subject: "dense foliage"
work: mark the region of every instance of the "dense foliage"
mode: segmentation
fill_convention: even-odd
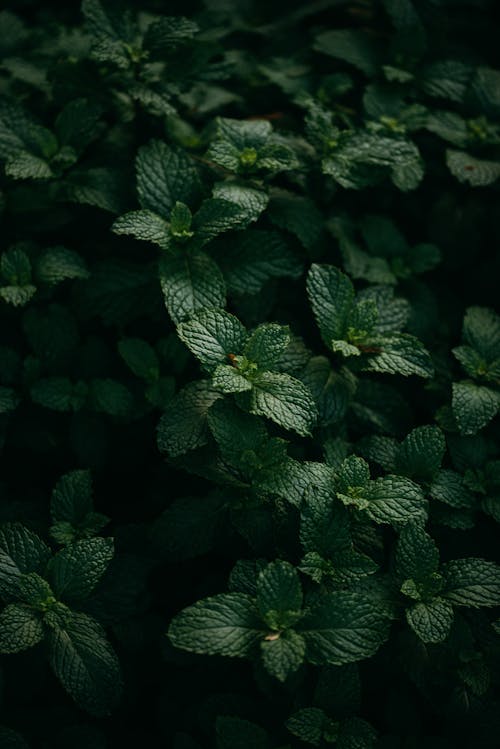
[[[95,749],[130,745],[179,749],[296,749],[313,745],[341,749],[495,749],[500,733],[500,568],[497,564],[500,512],[500,318],[496,311],[499,266],[500,66],[493,0],[186,0],[74,4],[8,0],[0,13],[0,316],[0,495],[0,747]]]

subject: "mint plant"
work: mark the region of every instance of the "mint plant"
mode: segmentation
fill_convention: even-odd
[[[79,5],[6,0],[0,11],[0,622],[0,745],[25,749],[103,749],[131,744],[178,749],[299,749],[310,746],[344,749],[497,749],[499,705],[500,567],[497,538],[500,517],[500,324],[497,287],[498,189],[500,174],[500,66],[493,0],[361,0],[190,2],[84,0]]]

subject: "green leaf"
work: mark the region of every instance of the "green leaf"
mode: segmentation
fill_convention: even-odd
[[[49,578],[55,593],[58,598],[70,604],[77,604],[89,597],[109,565],[114,553],[113,539],[107,538],[92,538],[75,542],[57,553],[48,566]]]
[[[402,333],[372,339],[369,345],[380,349],[380,353],[370,356],[363,365],[363,370],[396,374],[404,376],[416,375],[426,378],[433,377],[434,369],[430,355],[421,342],[413,336]]]
[[[282,326],[275,323],[266,323],[257,327],[255,331],[251,334],[245,345],[243,353],[249,361],[256,363],[259,369],[269,370],[274,368],[290,341],[290,329],[286,326]]]
[[[85,614],[73,612],[65,622],[52,626],[48,634],[49,659],[52,669],[66,690],[80,707],[95,716],[102,717],[109,714],[120,698],[122,689],[122,683],[118,659],[106,638],[104,630],[95,620]]]
[[[439,566],[439,551],[433,539],[428,535],[420,524],[415,522],[408,522],[401,528],[396,549],[395,567],[396,573],[401,580],[411,578],[416,581],[423,580],[437,571]]]
[[[452,410],[461,434],[468,435],[475,434],[492,420],[497,414],[500,403],[500,398],[497,392],[487,387],[464,381],[459,383],[453,383],[452,390]]]
[[[133,410],[134,404],[132,395],[125,385],[119,381],[106,378],[93,379],[89,384],[89,405],[93,410],[117,417],[129,417]]]
[[[364,659],[373,655],[388,637],[389,623],[383,610],[378,610],[371,599],[367,599],[360,594],[341,591],[324,594],[319,600],[304,616],[296,629],[305,638],[307,659],[314,664],[320,665],[325,664],[340,665]]]
[[[212,383],[213,387],[221,392],[227,394],[247,391],[252,388],[252,384],[238,369],[231,365],[219,364],[215,369],[212,378]]]
[[[336,29],[320,33],[316,38],[314,45],[314,49],[327,55],[342,60],[356,67],[368,76],[375,76],[379,65],[379,51],[377,45],[369,35],[362,31],[350,29]]]
[[[176,457],[205,444],[207,440],[207,414],[210,407],[222,395],[207,381],[201,380],[189,384],[170,401],[159,423],[157,436],[159,449],[167,453],[172,457]]]
[[[427,503],[420,487],[411,480],[398,476],[389,475],[371,482],[363,491],[364,495],[368,501],[366,509],[367,514],[377,523],[404,523],[413,518],[425,519],[427,512]]]
[[[296,278],[301,274],[302,264],[294,253],[290,250],[283,237],[276,232],[261,230],[247,230],[229,238],[222,238],[212,245],[211,251],[222,271],[229,290],[238,294],[257,294],[262,288],[266,282],[273,278],[289,277]]]
[[[290,563],[278,560],[269,564],[259,575],[257,585],[257,606],[263,619],[272,629],[279,630],[291,626],[298,618],[302,605],[302,590],[299,577],[294,567]]]
[[[232,230],[240,230],[245,228],[258,217],[253,202],[241,205],[230,200],[219,198],[211,198],[203,201],[198,211],[194,216],[192,225],[195,235],[194,241],[197,246],[202,246],[222,233]]]
[[[334,266],[328,265],[318,265],[314,264],[309,271],[307,281],[307,291],[316,321],[325,344],[330,347],[332,341],[343,339],[347,328],[349,318],[354,302],[354,289],[349,278]]]
[[[41,282],[49,284],[56,284],[67,279],[88,279],[90,276],[87,266],[83,258],[76,252],[61,246],[56,246],[47,249],[41,254],[37,261],[35,268],[36,277]]]
[[[35,533],[18,523],[5,523],[0,528],[0,594],[5,595],[16,595],[21,575],[33,572],[43,574],[51,555],[50,549]]]
[[[450,632],[454,617],[452,604],[440,597],[426,603],[418,602],[414,604],[406,610],[406,618],[410,626],[420,639],[426,643],[439,643],[444,641]]]
[[[88,513],[92,511],[92,481],[90,472],[87,470],[76,470],[63,475],[58,481],[52,493],[50,506],[52,519],[57,522],[63,520],[75,524],[81,522]]]
[[[292,630],[284,630],[275,640],[273,635],[267,637],[261,643],[261,655],[264,666],[268,673],[283,682],[302,665],[305,659],[306,645],[303,637]]]
[[[40,614],[28,606],[16,604],[9,604],[4,608],[0,614],[0,653],[16,653],[27,649],[39,643],[44,638],[44,632]]]
[[[199,176],[193,162],[183,150],[168,145],[161,141],[154,140],[140,148],[136,160],[137,190],[140,204],[142,208],[153,212],[167,221],[174,204],[178,201],[191,205],[196,199],[200,190]]]
[[[462,476],[454,471],[446,469],[441,469],[435,475],[429,490],[430,496],[434,499],[444,503],[454,508],[461,509],[466,509],[473,508],[476,502],[474,496],[465,485]]]
[[[300,381],[284,373],[262,372],[253,381],[253,390],[248,393],[249,411],[256,415],[265,416],[284,428],[293,430],[302,436],[309,436],[317,418],[317,409],[309,389]],[[244,393],[240,397],[246,398],[248,394]]]
[[[455,605],[474,607],[486,607],[500,605],[500,567],[493,562],[477,558],[452,560],[443,566],[442,571],[444,582],[442,596]]]
[[[270,749],[270,743],[266,731],[256,724],[244,719],[230,716],[218,716],[216,720],[217,749]]]
[[[33,384],[30,390],[31,396],[34,402],[47,408],[57,411],[76,411],[82,408],[87,399],[88,393],[88,389],[86,383],[80,382],[75,384],[66,378],[62,377],[47,377],[39,380]]]
[[[0,414],[8,413],[14,410],[18,405],[20,401],[20,397],[16,394],[14,390],[11,388],[0,386]]]
[[[144,340],[137,338],[122,338],[118,344],[118,349],[120,354],[131,371],[138,377],[150,383],[157,381],[159,377],[160,366],[157,354],[150,344]]]
[[[301,709],[291,715],[285,725],[291,733],[302,741],[317,746],[322,742],[324,727],[328,725],[328,720],[323,710],[315,707]]]
[[[462,183],[467,183],[473,187],[482,187],[490,185],[497,181],[500,177],[500,161],[495,161],[479,159],[463,151],[446,150],[446,163],[451,173]]]
[[[205,554],[212,549],[218,524],[226,517],[224,496],[218,493],[207,496],[199,497],[185,497],[173,501],[165,511],[157,518],[152,527],[151,536],[154,549],[162,559],[169,561],[180,562]]]
[[[129,212],[115,220],[112,226],[112,231],[117,234],[122,235],[130,235],[141,241],[148,241],[158,245],[163,249],[168,250],[171,244],[172,240],[169,223],[161,217],[150,210],[143,209]]]
[[[168,635],[173,645],[192,652],[206,654],[215,654],[236,657],[246,657],[255,644],[265,636],[266,630],[257,613],[254,599],[246,594],[238,593],[221,594],[199,601],[185,609],[175,616],[170,625]]]
[[[178,323],[205,308],[217,308],[224,307],[226,299],[224,279],[217,265],[204,253],[193,252],[185,256],[178,256],[163,258],[160,263],[160,281],[167,309],[174,323]]]
[[[441,466],[446,447],[443,434],[437,426],[421,426],[413,430],[405,437],[398,450],[395,457],[395,472],[419,480],[426,480],[431,479]]]
[[[500,317],[494,310],[483,307],[469,307],[466,311],[463,322],[463,340],[489,362],[490,361],[500,357]]]
[[[204,369],[209,372],[213,371],[218,364],[227,364],[229,360],[229,355],[237,356],[242,350],[247,336],[245,328],[236,317],[222,310],[206,310],[192,316],[189,320],[179,324],[177,328],[178,335],[202,364]]]
[[[236,405],[227,400],[218,400],[213,404],[208,412],[208,424],[211,432],[214,437],[223,456],[235,465],[239,464],[244,453],[257,450],[263,446],[267,439],[266,430],[261,420],[240,410]]]

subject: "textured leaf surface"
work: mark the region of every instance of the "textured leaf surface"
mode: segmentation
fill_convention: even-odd
[[[284,373],[264,372],[254,380],[254,387],[250,394],[250,412],[258,415],[265,416],[286,429],[291,429],[304,436],[309,435],[317,417],[316,405],[308,388],[301,382]]]
[[[62,600],[71,604],[80,602],[89,596],[106,570],[114,554],[114,547],[113,540],[108,538],[93,538],[79,541],[70,545],[56,554],[49,564],[49,576],[56,596]]]
[[[406,612],[406,616],[408,623],[422,641],[428,643],[436,643],[443,642],[447,637],[450,631],[453,621],[454,616],[452,606],[448,601],[438,598],[426,603],[419,602],[410,607]]]
[[[106,716],[120,699],[122,684],[118,660],[106,637],[103,629],[94,619],[82,613],[72,613],[70,618],[63,625],[52,628],[48,636],[49,656],[52,669],[66,690],[80,707],[97,716]]]
[[[500,567],[493,562],[477,558],[453,560],[445,564],[442,569],[444,580],[443,596],[453,604],[475,607],[500,605]]]
[[[357,661],[373,655],[387,638],[388,632],[388,622],[383,612],[376,609],[371,601],[358,594],[345,592],[336,592],[324,595],[320,601],[302,619],[298,628],[306,642],[308,660],[316,664],[330,664],[339,665]]]
[[[254,599],[242,593],[219,594],[198,602],[180,612],[170,624],[169,635],[171,642],[176,646],[196,653],[215,654],[238,657],[245,657],[251,649],[266,633],[265,626],[257,615]]]
[[[27,606],[15,604],[8,604],[0,614],[0,653],[16,653],[31,647],[35,645],[43,639],[44,635],[44,631],[40,616],[36,611]]]
[[[237,355],[241,352],[247,335],[244,327],[236,317],[222,310],[208,310],[197,314],[179,325],[177,329],[179,337],[199,360],[207,371],[211,371],[219,364],[223,364],[229,361],[229,354]]]
[[[190,253],[189,255],[163,258],[160,264],[160,281],[167,309],[174,322],[178,323],[195,313],[205,308],[217,308],[225,306],[225,284],[221,273],[216,264],[204,253]]]

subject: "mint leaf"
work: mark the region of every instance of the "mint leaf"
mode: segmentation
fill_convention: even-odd
[[[443,434],[439,428],[434,426],[422,426],[412,430],[402,442],[395,456],[395,472],[417,479],[426,480],[431,478],[441,466],[446,447]]]
[[[248,402],[249,411],[256,415],[265,416],[284,428],[293,430],[302,436],[309,436],[317,418],[317,409],[309,389],[303,383],[287,374],[271,372],[262,372],[253,379],[253,389],[248,393],[248,401],[241,401],[245,404]],[[242,397],[246,398],[247,394],[243,393]]]
[[[248,360],[257,364],[258,368],[266,370],[270,369],[274,369],[280,358],[290,341],[290,331],[287,326],[283,326],[273,323],[268,323],[259,326],[250,336],[245,345],[243,352]]]
[[[79,603],[87,598],[94,589],[107,568],[114,554],[113,540],[108,538],[94,538],[78,541],[58,552],[48,565],[48,572],[50,581],[57,597],[70,604]]]
[[[225,284],[221,273],[216,264],[204,253],[194,252],[185,256],[181,255],[161,259],[160,265],[160,281],[167,309],[174,322],[178,323],[204,308],[217,308],[225,306]]]
[[[498,412],[500,401],[498,393],[490,388],[469,382],[453,383],[452,404],[453,414],[456,420],[461,434],[468,435],[475,434],[492,420]]]
[[[421,640],[426,643],[438,643],[442,642],[446,639],[450,632],[454,617],[452,604],[447,601],[439,598],[433,600],[425,603],[421,602],[416,603],[406,610],[406,618],[410,626]]]
[[[65,622],[51,625],[48,635],[49,656],[52,669],[66,690],[79,706],[93,715],[100,717],[107,715],[116,704],[121,696],[122,684],[119,665],[116,655],[107,640],[103,629],[95,620],[85,614],[72,612]]]
[[[416,375],[426,378],[433,377],[434,369],[430,355],[421,342],[416,338],[408,334],[398,333],[378,339],[374,338],[369,345],[381,350],[363,364],[363,370],[381,372],[406,376]]]
[[[41,641],[44,636],[44,631],[40,616],[40,614],[28,606],[19,604],[9,604],[4,608],[0,614],[0,653],[16,653],[32,647]]]
[[[157,214],[166,221],[176,201],[180,201],[189,205],[195,201],[200,189],[198,174],[193,163],[183,150],[170,146],[160,140],[152,140],[148,145],[142,146],[139,150],[136,161],[137,189],[140,204],[142,208]]]
[[[234,356],[240,353],[242,349],[247,336],[246,330],[236,317],[222,310],[206,310],[195,315],[188,320],[178,325],[177,330],[179,336],[201,363],[206,371],[211,372],[219,364],[228,363],[230,354]]]
[[[428,535],[420,524],[415,522],[408,522],[401,529],[396,549],[395,569],[398,576],[403,580],[410,578],[414,580],[424,580],[438,570],[439,564],[439,551],[433,539]]]
[[[284,561],[278,560],[268,565],[259,575],[257,585],[257,606],[264,621],[273,629],[279,630],[293,625],[299,616],[302,605],[302,590],[298,574],[292,565]]]
[[[425,519],[427,511],[427,503],[420,487],[412,481],[402,477],[389,475],[371,482],[364,490],[367,501],[366,511],[370,518],[379,523],[404,523],[413,518]]]
[[[388,632],[388,621],[383,611],[377,610],[372,601],[359,594],[347,592],[336,592],[323,595],[319,601],[302,618],[297,629],[306,641],[306,652],[308,660],[316,665],[327,664],[340,665],[364,659],[374,654],[387,638]]]
[[[261,655],[264,666],[268,673],[283,682],[301,666],[305,659],[306,646],[304,638],[292,630],[286,630],[274,639],[274,635],[268,635],[261,643]]]
[[[207,440],[207,414],[210,407],[222,395],[207,381],[202,380],[189,384],[170,401],[159,423],[157,436],[159,449],[167,453],[172,457],[176,457],[205,444]]]
[[[148,241],[156,244],[164,250],[168,250],[171,244],[172,240],[169,223],[158,215],[150,210],[138,210],[127,213],[115,220],[112,227],[113,232],[120,235],[130,235],[141,241]]]
[[[442,572],[444,580],[442,596],[455,605],[475,607],[500,605],[500,567],[493,562],[477,558],[451,560],[442,566]]]
[[[229,593],[215,596],[199,601],[176,615],[169,626],[168,636],[174,646],[197,653],[214,654],[236,657],[245,657],[256,643],[263,638],[266,633],[265,627],[258,616],[253,597],[240,593]]]
[[[16,594],[21,575],[33,572],[43,574],[51,555],[49,548],[35,533],[18,523],[5,523],[0,528],[0,593],[4,596],[11,596]]]
[[[354,300],[354,289],[349,278],[334,266],[326,265],[312,265],[307,277],[307,293],[322,337],[326,345],[330,347],[332,342],[344,338]]]

